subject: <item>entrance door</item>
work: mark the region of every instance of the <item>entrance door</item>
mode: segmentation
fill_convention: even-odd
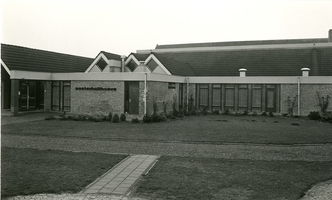
[[[139,82],[125,82],[125,112],[127,112],[130,114],[139,114]]]
[[[21,81],[20,84],[20,95],[19,106],[20,110],[24,111],[25,110],[31,110],[36,109],[36,88],[36,82],[34,81]]]
[[[276,99],[275,101],[276,96],[276,92],[275,85],[267,85],[266,90],[266,111],[269,112],[276,112]]]

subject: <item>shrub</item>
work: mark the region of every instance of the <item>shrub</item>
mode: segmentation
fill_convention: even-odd
[[[113,124],[114,123],[118,123],[120,120],[118,114],[115,114],[112,119]]]
[[[248,115],[248,111],[246,110],[241,114],[244,115]]]
[[[123,112],[120,116],[120,120],[122,121],[126,121],[126,116]]]
[[[273,112],[269,112],[269,116],[272,117],[274,117],[274,113]]]
[[[106,118],[106,120],[111,122],[112,120],[112,112],[109,112],[109,113]]]
[[[219,110],[213,110],[212,113],[216,115],[219,115],[220,114]]]
[[[318,92],[317,93],[319,101],[319,105],[321,109],[321,111],[324,115],[325,114],[327,109],[329,105],[329,101],[330,97],[328,94],[324,99],[323,95],[321,98]]]
[[[324,113],[322,116],[322,120],[325,121],[332,123],[332,113],[330,112],[328,113]]]
[[[196,115],[197,113],[196,109],[192,109],[190,113],[192,115]]]
[[[46,117],[45,116],[45,120],[54,120],[55,119],[54,115],[50,115]]]
[[[136,118],[134,118],[130,121],[133,123],[139,123],[139,120]]]
[[[226,109],[223,113],[223,114],[228,115],[230,111],[229,110],[227,107]]]
[[[160,122],[161,120],[160,121],[160,116],[158,114],[154,113],[151,117],[151,121],[154,122]]]
[[[289,116],[288,115],[288,113],[283,113],[282,115],[285,117]]]
[[[207,115],[208,113],[208,106],[205,106],[202,111],[203,115]]]
[[[145,114],[143,118],[143,123],[150,123],[152,120],[150,115],[146,114]]]
[[[162,114],[159,115],[160,121],[166,121],[166,117]]]
[[[309,119],[313,120],[317,120],[321,119],[321,116],[319,112],[317,111],[311,111],[309,115],[308,114]]]
[[[90,115],[86,118],[90,121],[94,121],[94,117]]]
[[[257,113],[254,111],[252,114],[252,116],[257,116]]]
[[[260,115],[264,116],[267,116],[267,113],[265,111]]]

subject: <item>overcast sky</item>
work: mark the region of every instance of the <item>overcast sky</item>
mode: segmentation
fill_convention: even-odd
[[[42,1],[24,0],[1,0],[1,43],[10,44],[89,57],[95,57],[101,50],[122,55],[126,55],[141,49],[154,49],[157,44],[167,44],[209,42],[282,39],[307,38],[328,38],[328,29],[332,29],[332,1],[246,1],[192,0],[168,1],[158,0],[154,1],[144,0],[127,1],[103,0],[46,0]]]

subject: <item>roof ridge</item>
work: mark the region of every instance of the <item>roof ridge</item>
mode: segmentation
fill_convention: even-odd
[[[1,45],[3,45],[15,47],[27,49],[33,50],[41,52],[46,52],[58,54],[72,56],[84,58],[90,59],[94,59],[93,58],[84,56],[76,55],[65,53],[57,52],[49,50],[45,50],[39,49],[28,47],[16,45],[1,43]]]
[[[183,48],[202,47],[208,47],[215,46],[213,47],[222,46],[242,46],[253,45],[274,44],[295,44],[295,42],[304,43],[326,43],[328,42],[328,38],[303,38],[301,39],[283,39],[263,40],[252,40],[232,41],[211,42],[204,42],[190,43],[172,44],[156,45],[155,49],[176,48]]]

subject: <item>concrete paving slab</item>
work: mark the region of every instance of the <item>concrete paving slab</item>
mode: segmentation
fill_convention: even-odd
[[[160,156],[152,155],[131,155],[125,159],[98,179],[85,188],[81,193],[86,194],[92,193],[103,194],[109,194],[124,195],[129,192],[130,188],[134,185],[144,172],[149,170],[157,160]]]

